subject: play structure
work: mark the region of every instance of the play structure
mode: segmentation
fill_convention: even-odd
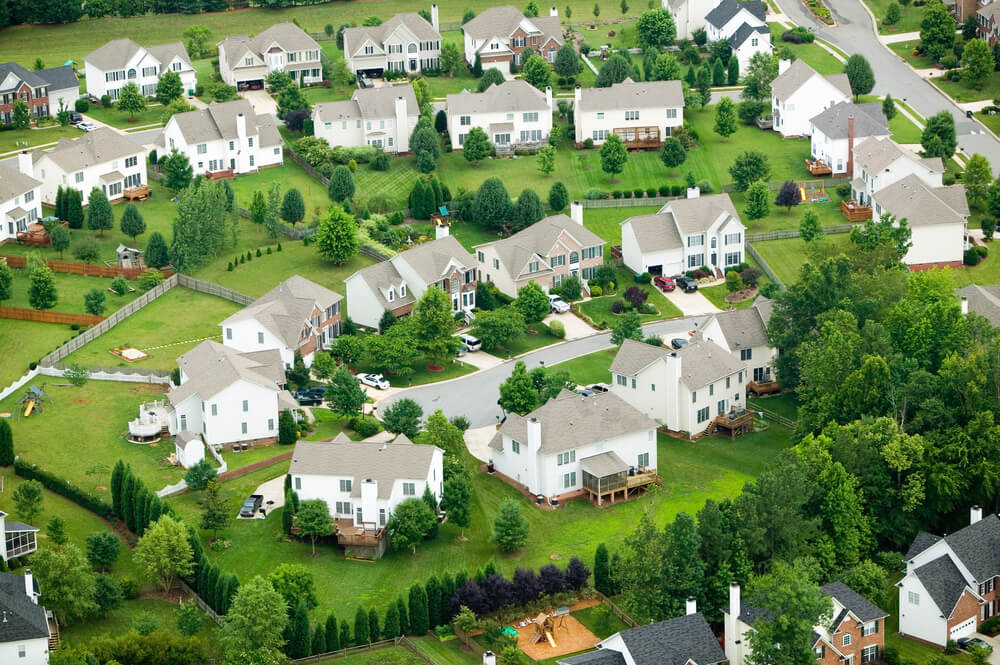
[[[600,640],[572,615],[569,607],[559,607],[545,611],[535,615],[530,615],[515,623],[513,627],[517,632],[518,648],[534,661],[548,660],[552,658],[593,648]]]
[[[543,612],[532,619],[532,623],[534,627],[534,632],[530,639],[531,644],[535,644],[546,639],[552,648],[558,648],[552,633],[556,626],[553,615]]]
[[[19,401],[19,409],[23,409],[23,417],[29,417],[34,413],[40,414],[44,412],[44,408],[47,397],[43,390],[32,384],[28,390],[24,393]]]
[[[807,180],[797,182],[799,189],[802,203],[809,203],[826,202],[828,199],[822,180]]]

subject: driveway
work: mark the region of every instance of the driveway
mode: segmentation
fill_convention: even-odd
[[[692,293],[686,293],[678,289],[671,292],[664,292],[663,295],[672,303],[680,309],[683,315],[688,316],[712,314],[722,311],[713,304],[699,291]]]
[[[996,637],[992,637],[976,632],[973,636],[981,639],[993,647],[991,654],[989,655],[988,662],[994,665],[1000,665],[1000,640]]]
[[[277,102],[264,90],[247,90],[239,93],[243,98],[250,102],[253,109],[256,114],[262,114],[277,115]]]
[[[262,506],[266,511],[266,515],[270,515],[275,509],[281,508],[284,504],[284,475],[262,483],[252,494],[259,494],[263,496]]]
[[[839,0],[828,4],[838,24],[832,27],[821,24],[807,11],[801,0],[776,0],[785,15],[796,24],[804,26],[847,53],[860,53],[869,61],[876,74],[875,94],[882,96],[890,92],[894,98],[903,100],[926,118],[944,109],[954,116],[960,151],[967,155],[980,152],[993,164],[994,174],[1000,166],[1000,142],[979,123],[966,118],[963,110],[885,46],[876,34],[871,15],[860,0]]]
[[[562,322],[566,333],[565,340],[572,340],[590,336],[595,334],[595,330],[578,317],[570,312],[560,314],[552,313],[543,320],[544,324],[549,324],[554,321],[558,321]]]

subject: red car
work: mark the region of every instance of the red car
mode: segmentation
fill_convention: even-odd
[[[676,287],[674,280],[669,277],[664,276],[655,276],[653,281],[655,286],[666,292],[674,291]]]

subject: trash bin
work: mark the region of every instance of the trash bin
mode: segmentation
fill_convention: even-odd
[[[973,116],[973,111],[971,110],[967,110],[966,113],[966,117],[968,118],[972,118]]]

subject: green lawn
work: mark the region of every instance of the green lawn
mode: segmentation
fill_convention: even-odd
[[[58,125],[41,129],[13,130],[0,132],[0,154],[16,151],[26,147],[43,145],[56,142],[62,138],[79,138],[84,132],[73,126],[62,127]]]
[[[786,286],[797,281],[800,267],[808,258],[805,243],[801,238],[795,238],[753,243],[754,247]],[[849,233],[826,235],[824,242],[828,252],[847,251],[849,244]]]
[[[736,303],[730,303],[724,300],[729,293],[728,288],[724,283],[719,285],[708,287],[699,287],[699,292],[707,298],[713,304],[720,309],[725,310],[731,307],[738,309],[750,307],[754,302],[756,297],[752,298]]]
[[[429,636],[424,636],[417,638],[410,638],[419,651],[436,665],[478,665],[482,659],[470,651],[462,649],[458,640],[451,640],[443,643],[435,637]]]
[[[410,192],[414,184],[421,175],[415,167],[415,156],[401,156],[390,160],[390,169],[383,172],[373,170],[370,164],[364,165],[359,165],[354,174],[356,189],[355,200],[363,201],[377,194],[387,196],[394,209],[402,209],[410,207],[408,201]]]
[[[626,630],[629,626],[615,615],[607,609],[607,621],[600,621],[601,612],[599,610],[603,605],[597,605],[573,612],[571,615],[581,623],[596,636],[601,639],[605,639],[611,635],[622,630]]]
[[[982,100],[990,100],[1000,97],[1000,74],[992,73],[984,85],[979,88],[971,89],[963,79],[956,82],[946,80],[942,77],[936,76],[930,80],[948,95],[958,102],[963,103]]]
[[[609,368],[618,349],[614,348],[594,352],[559,363],[556,367],[561,370],[566,370],[579,385],[590,385],[596,383],[608,383],[610,379]]]
[[[949,656],[944,656],[942,650],[925,643],[903,637],[898,634],[899,610],[899,593],[894,583],[898,581],[898,575],[893,577],[892,582],[886,588],[884,596],[880,604],[889,614],[885,626],[886,631],[885,644],[898,650],[901,662],[913,663],[915,665],[927,665],[935,659],[941,658],[952,665],[972,665],[973,661],[967,653],[960,653]]]
[[[440,371],[432,371],[428,369],[429,361],[422,358],[412,363],[413,373],[405,378],[389,375],[385,375],[394,387],[413,386],[453,379],[477,371],[476,367],[455,359],[443,365],[444,369]],[[368,372],[372,371],[370,367],[359,363],[355,368],[359,372]],[[371,390],[372,394],[377,394],[376,389],[366,389]]]
[[[484,346],[483,350],[499,357],[511,357],[519,355],[562,341],[550,333],[547,325],[540,322],[528,325],[525,333],[514,339],[505,347],[488,348]],[[534,334],[528,333],[528,329],[536,332]],[[476,335],[474,327],[471,334]]]
[[[891,138],[898,143],[903,144],[920,144],[922,132],[910,119],[897,110],[896,116],[890,120],[890,129],[892,133]]]
[[[975,115],[975,117],[994,133],[1000,133],[1000,115],[987,115],[980,113]]]
[[[770,23],[772,42],[776,48],[780,46],[787,46],[797,58],[801,59],[819,73],[823,75],[842,73],[844,69],[844,63],[816,43],[806,44],[798,44],[782,41],[781,35],[787,29],[779,23]]]
[[[45,355],[66,342],[76,334],[68,325],[54,324],[7,319],[3,319],[0,325],[0,345],[4,350],[4,358],[0,365],[0,389],[4,388],[26,373],[30,362],[37,362]]]
[[[425,661],[404,647],[400,646],[358,653],[348,656],[327,660],[313,661],[313,665],[333,664],[342,665],[424,665]]]
[[[108,278],[60,273],[54,273],[54,280],[58,301],[53,311],[81,314],[87,313],[84,306],[84,294],[95,289],[105,293],[105,317],[142,294],[139,290],[119,296],[108,291],[112,280]],[[4,307],[31,308],[29,297],[30,279],[25,269],[14,269],[11,299],[3,302]],[[129,283],[134,289],[136,284]]]
[[[199,344],[202,338],[215,337],[217,342],[221,335],[220,322],[240,309],[236,303],[217,297],[179,287],[175,287],[145,307],[70,355],[64,362],[103,366],[129,366],[170,370],[176,367],[176,359]],[[121,346],[132,346],[146,352],[149,358],[128,363],[109,352]]]
[[[617,272],[617,281],[616,286],[617,294],[599,297],[580,303],[580,310],[592,319],[596,325],[600,326],[603,321],[611,327],[617,315],[613,314],[611,310],[612,304],[615,300],[622,299],[625,290],[632,285],[636,285],[649,294],[646,304],[651,304],[658,310],[658,314],[641,314],[640,319],[642,323],[658,320],[678,317],[682,316],[682,312],[673,303],[668,300],[662,292],[650,284],[642,285],[635,284],[632,273],[624,268],[619,268]]]
[[[863,0],[877,19],[880,34],[895,34],[908,32],[919,31],[923,13],[923,6],[901,6],[900,20],[892,25],[885,25],[883,20],[886,14],[887,9],[892,0]]]
[[[147,100],[147,108],[133,115],[115,108],[104,108],[93,103],[86,114],[101,122],[116,128],[128,130],[130,128],[153,124],[162,124],[161,117],[164,111],[164,107],[153,100]]]
[[[499,237],[498,232],[487,230],[482,226],[473,222],[458,220],[452,220],[450,228],[450,235],[454,236],[470,253],[475,245],[496,241]],[[434,237],[435,231],[430,222],[415,222],[408,225],[413,231],[423,238],[429,239]]]
[[[584,210],[584,225],[612,245],[621,245],[621,222],[630,217],[657,213],[662,206],[639,206],[637,207],[607,208],[588,208]]]
[[[298,189],[305,200],[306,208],[305,223],[309,224],[326,216],[332,203],[324,187],[290,159],[286,159],[282,166],[262,169],[256,173],[238,176],[230,182],[236,194],[238,205],[249,210],[254,191],[260,191],[266,196],[272,183],[279,183],[282,194],[293,188]]]
[[[139,406],[145,401],[163,398],[162,386],[99,381],[90,381],[78,388],[47,377],[39,377],[33,382],[47,393],[44,412],[25,418],[17,416],[17,403],[24,391],[18,391],[0,403],[0,412],[15,412],[11,424],[18,455],[29,462],[37,464],[88,491],[111,498],[107,488],[113,466],[120,458],[130,463],[133,469],[154,491],[183,477],[183,469],[166,465],[165,458],[174,452],[172,443],[160,443],[156,445],[134,445],[125,440],[128,422],[138,416]],[[73,436],[81,431],[81,423],[86,425],[85,436]]]
[[[112,635],[124,635],[131,629],[135,620],[139,615],[148,614],[155,620],[157,629],[181,636],[177,623],[179,612],[177,605],[158,598],[142,598],[123,602],[122,607],[109,613],[98,620],[81,621],[61,630],[60,635],[64,643],[71,646],[80,645],[94,638]],[[217,641],[221,633],[217,625],[205,615],[201,622],[201,629],[198,634],[209,646],[211,650],[217,649]]]
[[[760,408],[769,410],[791,420],[797,420],[797,415],[798,403],[794,392],[787,391],[779,394],[748,399],[748,405],[753,408]]]
[[[828,199],[826,202],[802,203],[790,209],[776,206],[772,197],[768,216],[754,220],[749,219],[746,215],[742,215],[742,219],[747,228],[748,233],[771,231],[785,229],[797,229],[807,211],[815,212],[818,216],[820,225],[825,226],[842,224],[847,223],[840,210],[840,199],[833,188],[824,190]],[[744,193],[734,192],[730,194],[737,211],[742,212],[746,205],[746,199]],[[778,191],[772,191],[772,196],[777,196]]]
[[[905,60],[909,64],[917,69],[924,69],[934,67],[934,60],[928,56],[916,54],[915,49],[919,43],[919,40],[909,40],[911,41],[897,42],[888,45],[891,50]]]

